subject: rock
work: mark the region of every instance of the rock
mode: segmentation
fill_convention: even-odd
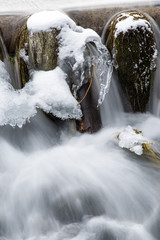
[[[119,141],[118,144],[121,148],[127,149],[131,152],[133,152],[137,155],[142,155],[146,158],[147,158],[152,162],[158,164],[160,163],[160,152],[155,149],[152,145],[157,145],[157,143],[155,141],[154,143],[149,140],[145,137],[143,135],[142,131],[140,131],[131,127],[130,125],[122,130],[121,131],[116,137],[118,140]]]
[[[115,69],[117,70],[118,76],[123,89],[129,101],[134,112],[143,112],[146,110],[146,106],[149,100],[150,92],[153,80],[153,72],[156,67],[155,61],[157,53],[156,45],[153,32],[150,21],[143,13],[136,11],[126,11],[118,14],[112,19],[105,31],[109,33],[108,39],[104,39],[109,50],[112,55],[114,62]],[[103,35],[106,36],[105,32]]]

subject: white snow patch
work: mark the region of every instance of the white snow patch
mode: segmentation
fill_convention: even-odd
[[[75,22],[65,14],[63,12],[57,11],[41,11],[30,16],[27,21],[27,26],[28,30],[34,33],[34,32],[45,31],[50,31],[54,28],[60,29],[63,27],[68,25],[69,26],[74,29],[75,28],[77,28]]]
[[[137,15],[137,14],[133,16],[128,13],[129,14],[125,13],[122,13],[119,18],[119,20],[115,27],[116,28],[115,35],[115,39],[120,32],[126,33],[124,32],[126,32],[130,29],[135,29],[140,26],[143,27],[149,31],[152,32],[151,26],[150,24],[147,20],[143,19],[141,19],[141,15]],[[122,21],[122,19],[124,16],[125,18]],[[137,17],[136,19],[134,18]]]
[[[80,119],[82,115],[81,109],[76,100],[72,95],[70,91],[69,87],[65,79],[66,75],[58,66],[56,69],[49,71],[37,71],[33,72],[31,80],[27,83],[23,89],[15,91],[9,82],[8,83],[9,76],[2,61],[0,61],[0,101],[1,105],[0,110],[0,126],[8,124],[12,126],[16,126],[22,127],[23,124],[37,113],[37,108],[41,108],[43,110],[48,113],[52,113],[53,115],[62,119],[67,119],[71,118]]]
[[[121,148],[125,148],[131,150],[129,151],[133,152],[138,155],[142,155],[143,153],[143,148],[142,144],[147,143],[151,143],[148,139],[143,136],[142,133],[136,133],[134,129],[130,126],[127,127],[123,129],[122,129],[118,135],[119,143],[118,143]]]

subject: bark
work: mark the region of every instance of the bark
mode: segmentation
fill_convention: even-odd
[[[53,70],[57,65],[57,56],[58,50],[57,52],[58,47],[57,36],[59,32],[58,30],[54,29],[52,31],[48,32],[44,32],[30,33],[29,36],[29,48],[28,46],[29,52],[29,62],[33,69],[38,70],[45,70],[43,71]]]
[[[155,61],[156,45],[153,31],[146,27],[139,25],[135,28],[131,29],[128,29],[124,32],[122,31],[115,35],[116,29],[116,24],[120,22],[127,21],[128,17],[124,17],[124,14],[119,13],[114,17],[108,25],[108,29],[105,30],[108,32],[108,38],[104,40],[114,60],[116,70],[118,74],[119,80],[126,95],[129,101],[134,112],[145,112],[147,104],[149,101],[150,95],[150,91],[152,86],[153,78],[153,73],[156,66]],[[147,22],[151,28],[151,25],[148,18],[144,14],[134,10],[135,11],[128,11],[122,12],[128,14],[134,18],[134,21],[138,21],[140,19],[143,21]]]
[[[81,106],[83,116],[81,121],[77,121],[77,130],[83,133],[85,132],[89,133],[93,133],[99,131],[102,125],[101,121],[100,112],[98,108],[97,109],[98,99],[98,94],[95,85],[93,80],[93,82],[91,88],[88,93],[85,99],[82,101]],[[87,83],[82,86],[78,93],[78,98],[79,100],[83,99],[84,96],[88,88],[89,84],[90,83]]]

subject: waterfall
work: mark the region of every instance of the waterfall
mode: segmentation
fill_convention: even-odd
[[[67,103],[72,105],[66,109],[70,112],[73,106],[77,106],[76,100],[68,102],[64,96],[56,97],[56,91],[50,87],[50,80],[61,79],[60,84],[57,80],[56,90],[65,90],[68,98],[70,98],[66,72],[70,70],[70,66],[63,66],[63,60],[61,67],[65,69],[65,74],[58,66],[55,70],[54,75],[52,70],[48,73],[41,71],[43,77],[39,78],[38,71],[31,74],[31,80],[22,90],[14,90],[15,85],[19,88],[13,77],[13,87],[9,86],[10,72],[8,62],[0,63],[0,95],[6,97],[4,103],[10,108],[6,112],[1,101],[0,112],[4,116],[0,128],[0,240],[160,240],[160,230],[159,226],[160,220],[159,212],[160,206],[160,165],[153,162],[143,155],[139,156],[124,149],[119,148],[117,136],[121,128],[131,125],[135,129],[140,130],[152,142],[160,143],[160,123],[158,105],[154,98],[158,88],[158,72],[156,72],[155,89],[153,95],[154,104],[153,113],[134,114],[124,112],[123,96],[115,72],[111,77],[112,67],[110,56],[100,55],[95,46],[89,42],[87,45],[92,57],[89,58],[89,64],[94,66],[94,80],[97,88],[100,92],[99,105],[97,100],[97,105],[100,109],[103,127],[100,131],[94,134],[81,134],[76,132],[75,121],[66,119],[63,121],[51,119],[38,108],[51,110],[46,95],[48,91],[53,90],[49,96],[53,98],[54,93],[58,106],[68,116],[65,111]],[[48,84],[43,95],[41,91],[45,85],[39,87],[37,81],[37,76],[42,84],[44,76]],[[32,116],[28,122],[25,118],[28,114]],[[14,110],[22,115],[15,116]],[[26,96],[17,101],[18,96]],[[19,124],[15,123],[18,117],[20,118]],[[104,47],[105,55],[108,51]],[[64,107],[61,103],[62,99],[64,103]],[[58,107],[54,113],[59,111]]]

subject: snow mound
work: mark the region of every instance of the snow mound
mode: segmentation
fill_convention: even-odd
[[[31,79],[25,86],[23,89],[15,91],[9,82],[10,77],[5,68],[4,63],[0,61],[0,100],[1,104],[0,111],[0,126],[8,124],[14,126],[22,127],[23,124],[37,113],[37,107],[43,110],[47,113],[51,113],[55,116],[62,119],[68,119],[72,118],[79,119],[82,117],[82,113],[80,107],[75,99],[72,95],[70,91],[69,87],[65,79],[66,75],[58,66],[56,69],[49,71],[37,71],[33,72]]]
[[[143,144],[150,144],[151,142],[146,138],[142,135],[142,133],[137,131],[130,126],[127,127],[123,129],[122,129],[118,135],[118,137],[119,143],[118,143],[121,148],[125,148],[131,150],[129,151],[133,152],[138,155],[142,155],[143,153]]]
[[[50,31],[54,28],[60,29],[63,27],[68,25],[69,26],[74,29],[76,26],[75,22],[65,14],[63,12],[57,11],[41,11],[30,16],[27,21],[27,27],[29,31],[33,33],[41,31]]]

